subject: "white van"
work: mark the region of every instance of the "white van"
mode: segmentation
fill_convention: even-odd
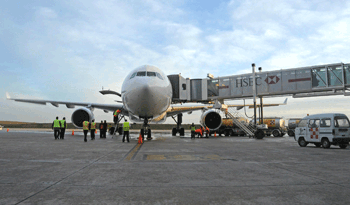
[[[304,118],[300,121],[295,129],[295,139],[301,147],[305,147],[309,143],[313,143],[316,147],[320,147],[322,145],[323,148],[328,148],[332,145],[339,145],[340,148],[345,149],[349,145],[350,137],[350,125],[349,120],[346,115],[338,113],[331,113],[327,114],[321,114],[311,115]]]

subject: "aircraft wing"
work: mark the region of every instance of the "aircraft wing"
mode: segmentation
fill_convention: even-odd
[[[66,105],[67,108],[75,108],[75,106],[81,106],[95,108],[104,110],[105,112],[112,111],[112,112],[116,110],[117,109],[122,109],[123,111],[123,105],[121,104],[108,104],[88,103],[75,102],[59,101],[42,100],[26,99],[21,99],[11,98],[8,93],[6,93],[7,97],[8,100],[12,100],[20,102],[30,103],[37,104],[45,105],[48,103],[49,103],[56,107],[59,107],[60,103],[62,105]]]
[[[197,106],[170,106],[167,111],[167,116],[173,116],[177,114],[199,110],[206,109],[211,109],[215,106],[213,105],[199,105]],[[228,107],[236,107],[238,111],[240,109],[241,109],[246,106],[250,108],[254,108],[254,105],[252,104],[235,104],[229,105],[231,104],[224,104]],[[263,107],[277,106],[282,105],[286,105],[287,103],[287,99],[288,99],[287,97],[283,103],[269,103],[263,104]],[[260,104],[257,104],[257,107],[260,107]]]

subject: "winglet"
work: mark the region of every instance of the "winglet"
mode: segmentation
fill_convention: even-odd
[[[287,97],[283,103],[285,106],[287,103],[288,98]]]
[[[8,92],[6,92],[6,96],[7,100],[10,100],[11,98]]]

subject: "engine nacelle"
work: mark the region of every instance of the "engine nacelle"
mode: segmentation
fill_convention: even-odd
[[[82,128],[83,126],[83,122],[85,121],[89,121],[90,123],[93,118],[94,120],[94,116],[91,110],[87,108],[80,108],[73,112],[73,113],[71,117],[71,120],[74,126],[78,128]]]
[[[219,129],[222,123],[222,119],[219,113],[218,113],[214,110],[209,110],[205,112],[201,115],[201,119],[200,122],[202,126],[207,127],[212,131]]]

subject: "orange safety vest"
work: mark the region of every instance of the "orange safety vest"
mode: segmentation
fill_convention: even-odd
[[[206,132],[208,132],[209,134],[210,131],[208,127],[206,127]]]

